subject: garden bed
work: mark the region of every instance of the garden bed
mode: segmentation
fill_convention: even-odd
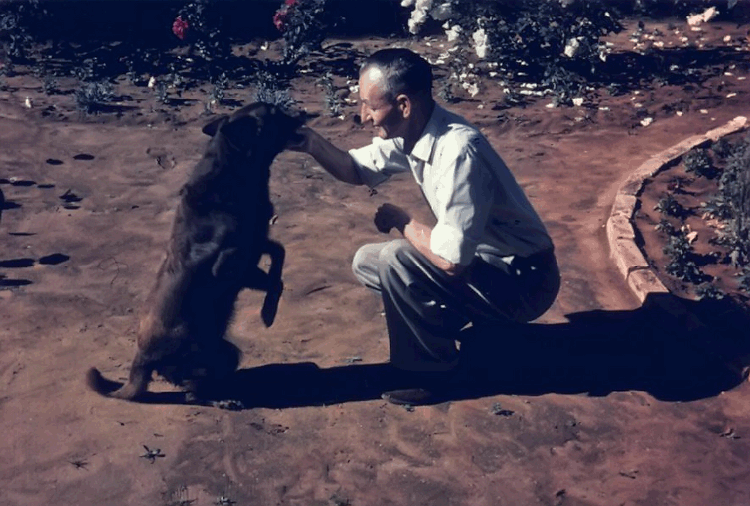
[[[745,311],[750,311],[750,269],[746,255],[748,246],[734,229],[746,229],[743,216],[736,217],[741,208],[729,209],[726,194],[745,195],[750,190],[742,186],[750,169],[742,155],[748,148],[750,138],[746,132],[738,132],[713,143],[707,143],[692,150],[647,181],[640,197],[640,206],[635,215],[637,238],[649,263],[665,286],[673,293],[681,297],[696,300],[707,298],[729,298]]]

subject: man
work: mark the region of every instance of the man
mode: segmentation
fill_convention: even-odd
[[[404,239],[362,246],[354,257],[353,272],[364,285],[382,294],[389,336],[391,364],[409,387],[383,393],[384,398],[395,404],[425,404],[437,398],[459,362],[456,340],[462,327],[490,322],[528,322],[542,315],[554,302],[560,281],[552,240],[531,204],[500,157],[476,128],[436,104],[432,96],[432,73],[430,65],[418,55],[406,49],[385,49],[372,54],[361,67],[359,85],[362,122],[371,122],[380,131],[370,146],[343,152],[308,127],[300,130],[302,141],[290,148],[308,153],[336,178],[349,184],[375,186],[397,172],[412,172],[438,222],[433,228],[415,220],[408,211],[390,203],[378,208],[374,220],[379,232],[388,233],[395,227]]]

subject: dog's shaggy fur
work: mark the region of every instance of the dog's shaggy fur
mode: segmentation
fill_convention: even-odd
[[[155,285],[147,299],[137,338],[138,349],[131,366],[129,380],[125,385],[105,379],[95,367],[89,370],[87,380],[90,387],[101,394],[122,399],[137,400],[145,394],[154,370],[172,383],[185,388],[191,401],[212,398],[217,389],[237,368],[240,356],[238,349],[224,338],[236,299],[243,287],[267,291],[261,315],[266,327],[272,324],[282,287],[281,275],[285,249],[268,239],[268,229],[273,210],[269,193],[270,166],[274,158],[294,136],[304,119],[290,115],[271,105],[255,102],[228,116],[223,116],[205,126],[203,132],[212,136],[204,155],[183,187],[164,262],[158,272]],[[263,254],[268,254],[272,261],[268,274],[257,266]]]

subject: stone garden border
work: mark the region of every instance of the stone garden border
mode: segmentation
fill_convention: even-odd
[[[643,253],[635,241],[635,231],[633,223],[634,214],[638,206],[639,197],[647,181],[694,148],[717,140],[725,136],[742,130],[748,127],[748,117],[738,116],[724,125],[711,130],[704,134],[692,136],[673,146],[653,156],[634,171],[619,189],[615,197],[611,212],[606,224],[606,231],[612,259],[635,296],[643,303],[649,294],[665,294],[670,292],[659,279],[646,260]]]
[[[680,321],[691,331],[705,331],[708,326],[674,297],[663,297],[670,293],[647,262],[643,253],[635,241],[635,231],[633,218],[639,204],[639,197],[647,181],[669,166],[692,149],[716,141],[725,136],[748,128],[748,117],[738,116],[726,124],[700,135],[691,136],[679,143],[653,156],[635,170],[618,190],[606,226],[606,231],[609,244],[611,257],[633,293],[643,305],[649,298],[657,304],[670,315]],[[708,343],[701,344],[695,339],[687,341],[693,346],[718,360],[733,373],[744,380],[750,378],[750,357],[726,357]],[[701,332],[705,336],[711,333]]]

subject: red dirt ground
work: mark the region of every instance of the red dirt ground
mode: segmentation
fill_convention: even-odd
[[[242,293],[230,334],[244,353],[238,380],[247,397],[247,409],[235,412],[165,403],[134,404],[99,397],[84,387],[84,371],[96,365],[109,377],[125,378],[133,352],[137,316],[161,259],[180,185],[207,141],[199,130],[208,119],[199,100],[174,109],[157,103],[152,90],[118,83],[118,93],[134,97],[122,113],[79,118],[71,95],[45,96],[38,79],[21,69],[0,95],[0,176],[8,202],[0,224],[0,433],[0,505],[107,504],[214,504],[223,496],[240,505],[720,505],[742,506],[750,502],[750,390],[700,347],[707,340],[648,304],[641,308],[610,261],[604,226],[617,188],[644,160],[691,135],[711,129],[748,110],[746,28],[712,23],[697,35],[678,20],[674,23],[696,43],[716,48],[728,34],[743,63],[716,61],[712,78],[691,86],[647,86],[620,96],[592,93],[583,107],[547,108],[548,98],[498,112],[492,106],[502,101],[502,85],[484,80],[481,95],[449,106],[480,126],[508,163],[547,223],[559,253],[563,284],[558,301],[541,320],[517,330],[505,331],[469,355],[486,378],[484,384],[457,391],[445,403],[407,410],[382,402],[377,388],[378,370],[389,354],[380,302],[354,281],[349,265],[358,245],[382,239],[371,222],[378,205],[391,200],[426,216],[416,185],[405,179],[390,181],[371,196],[366,189],[336,183],[305,155],[284,152],[275,162],[271,185],[278,215],[272,235],[286,246],[285,290],[275,325],[265,330],[259,318],[260,294]],[[374,132],[351,121],[357,106],[348,106],[344,120],[326,115],[322,90],[311,75],[294,81],[293,94],[308,111],[321,113],[310,125],[346,149],[367,143]],[[435,56],[441,40],[351,40],[352,50],[364,52],[398,43]],[[658,27],[671,44],[680,41],[665,24],[647,24],[647,31]],[[69,209],[60,197],[69,190],[82,199]],[[629,50],[632,26],[613,41]],[[248,90],[231,90],[229,97],[247,102]],[[144,445],[164,455],[149,462]],[[642,127],[643,109],[655,122]]]

